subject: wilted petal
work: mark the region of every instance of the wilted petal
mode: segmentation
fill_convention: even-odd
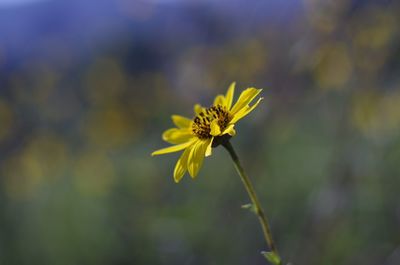
[[[249,88],[245,90],[244,90],[239,97],[238,100],[232,108],[230,112],[234,115],[248,105],[262,90],[263,89]]]
[[[256,103],[250,107],[248,105],[243,108],[238,112],[236,113],[231,121],[231,123],[235,123],[236,122],[247,115],[248,114],[256,108],[263,98],[259,98]]]

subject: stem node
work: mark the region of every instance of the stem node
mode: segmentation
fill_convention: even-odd
[[[233,148],[229,140],[228,140],[221,143],[229,153],[234,163],[236,169],[241,179],[252,202],[253,210],[258,217],[260,223],[263,231],[264,237],[271,252],[274,257],[276,257],[276,261],[280,262],[275,264],[281,264],[281,260],[279,256],[278,251],[273,239],[271,229],[269,223],[256,194],[253,186],[249,178],[242,167],[238,157]]]

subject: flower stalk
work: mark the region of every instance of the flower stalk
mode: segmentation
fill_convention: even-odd
[[[269,248],[271,252],[263,253],[268,260],[274,264],[279,265],[281,264],[281,260],[275,243],[273,239],[271,229],[267,218],[262,208],[253,186],[248,176],[245,172],[234,149],[229,140],[222,142],[222,144],[230,155],[234,163],[235,168],[237,171],[242,181],[251,200],[252,204],[252,209],[258,217],[260,223],[262,228],[264,237]]]
[[[255,191],[249,178],[244,171],[234,150],[229,141],[230,138],[236,135],[235,125],[238,121],[246,116],[256,108],[263,98],[259,97],[253,105],[252,103],[263,90],[252,87],[248,88],[241,92],[235,104],[233,104],[234,93],[235,89],[235,81],[229,87],[225,95],[217,95],[212,106],[205,108],[198,104],[194,106],[195,118],[191,119],[178,115],[172,115],[172,120],[176,127],[166,130],[162,135],[163,140],[173,145],[171,146],[154,151],[151,156],[183,151],[175,166],[173,177],[176,183],[180,182],[187,170],[192,178],[196,177],[203,163],[205,157],[211,156],[213,148],[223,145],[231,155],[236,169],[250,197],[252,203],[241,207],[248,208],[256,214],[261,224],[264,236],[270,251],[261,253],[272,265],[281,265],[282,263],[275,244],[273,240],[271,230],[268,221],[256,195]]]

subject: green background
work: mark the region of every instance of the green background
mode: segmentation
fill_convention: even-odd
[[[236,2],[215,5],[211,3],[173,4],[182,13],[168,15],[168,8],[158,3],[134,2],[133,7],[118,8],[115,16],[124,18],[133,30],[112,28],[112,37],[104,39],[87,36],[83,38],[84,49],[76,51],[63,41],[63,33],[47,33],[38,37],[42,45],[17,63],[10,63],[7,47],[0,49],[1,88],[0,101],[0,264],[200,264],[267,264],[260,251],[267,250],[256,216],[240,207],[250,201],[227,153],[221,146],[213,150],[213,155],[205,160],[197,178],[193,181],[187,174],[179,184],[174,183],[172,173],[179,154],[151,157],[151,151],[167,146],[161,139],[162,132],[173,126],[169,115],[176,114],[193,117],[193,104],[209,105],[217,94],[224,93],[232,81],[237,81],[236,99],[241,90],[251,86],[264,89],[262,95],[265,99],[251,114],[236,125],[237,135],[231,141],[255,186],[271,224],[276,243],[284,260],[293,264],[323,265],[352,264],[400,264],[400,65],[399,4],[393,1],[304,1],[291,8],[289,4]]]

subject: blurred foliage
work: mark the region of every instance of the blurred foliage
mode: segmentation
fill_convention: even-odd
[[[227,8],[208,2],[155,2],[115,1],[116,15],[127,20],[119,32],[110,21],[100,26],[107,36],[102,38],[89,35],[82,38],[83,48],[71,47],[60,32],[40,35],[37,47],[29,53],[22,49],[23,60],[14,59],[0,41],[0,187],[0,264],[266,264],[260,250],[266,250],[256,218],[239,206],[249,202],[226,152],[219,148],[207,159],[197,179],[186,178],[177,186],[171,178],[177,155],[150,158],[150,152],[165,145],[160,138],[162,131],[170,127],[170,115],[175,113],[192,116],[192,105],[199,102],[206,106],[215,94],[224,92],[231,81],[237,81],[239,88],[254,86],[264,88],[265,103],[237,128],[238,134],[232,141],[253,181],[272,224],[273,232],[283,258],[295,264],[377,264],[394,265],[400,263],[400,163],[400,5],[394,1],[305,0],[295,8],[266,2],[260,9],[253,0],[248,4],[237,0]]]

